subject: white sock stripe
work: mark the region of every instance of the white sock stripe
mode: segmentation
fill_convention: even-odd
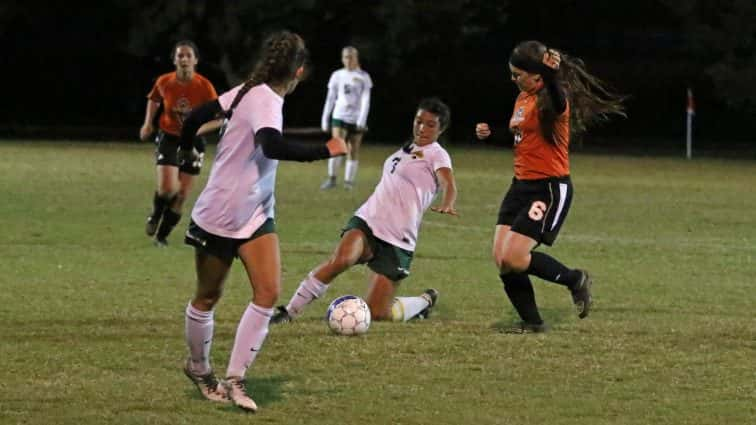
[[[189,303],[185,311],[187,317],[199,322],[204,323],[208,322],[213,320],[214,316],[214,310],[204,311],[197,309]]]
[[[273,315],[274,311],[274,308],[267,308],[259,306],[253,303],[250,303],[248,307],[254,311],[260,314],[269,318]]]

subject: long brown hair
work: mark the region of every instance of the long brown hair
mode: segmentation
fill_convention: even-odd
[[[265,38],[260,48],[255,67],[249,77],[238,92],[226,114],[229,116],[245,94],[253,87],[260,84],[278,84],[287,83],[295,77],[297,69],[305,65],[308,57],[308,53],[304,41],[298,34],[284,30],[272,34]]]
[[[609,120],[611,114],[627,117],[622,102],[627,98],[615,93],[607,87],[606,83],[588,72],[582,59],[571,56],[560,50],[561,59],[560,66],[554,77],[559,87],[563,90],[570,105],[570,127],[572,135],[578,135],[596,124]],[[543,136],[552,143],[556,143],[553,137],[554,125],[557,115],[547,90],[540,90],[537,97],[540,127]],[[547,46],[540,42],[531,40],[519,43],[512,52],[512,57],[526,57],[530,63],[542,64],[543,56],[548,50]]]

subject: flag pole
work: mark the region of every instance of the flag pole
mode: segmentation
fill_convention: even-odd
[[[690,160],[692,157],[692,131],[693,117],[695,114],[695,108],[693,94],[692,89],[688,87],[687,91],[686,122],[686,158]]]

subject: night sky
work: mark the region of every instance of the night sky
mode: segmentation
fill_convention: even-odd
[[[691,38],[690,19],[727,33],[729,22],[700,8],[684,16],[667,1],[638,0],[633,2],[557,1],[538,7],[529,2],[504,2],[492,12],[486,2],[467,1],[468,8],[482,8],[479,23],[474,17],[465,24],[478,31],[468,36],[448,14],[430,12],[440,2],[402,1],[415,23],[394,46],[385,44],[392,25],[378,24],[373,17],[379,1],[293,2],[310,5],[306,13],[295,10],[273,14],[264,21],[267,29],[287,28],[302,34],[311,50],[312,70],[309,80],[287,99],[285,125],[291,127],[318,127],[328,75],[340,66],[340,47],[351,43],[361,49],[361,62],[375,82],[369,126],[374,140],[405,139],[417,101],[423,96],[438,95],[452,107],[452,125],[448,138],[461,144],[469,139],[475,121],[507,122],[516,93],[506,67],[510,49],[520,40],[537,39],[584,59],[591,71],[628,96],[628,120],[618,120],[591,132],[594,145],[620,140],[652,145],[661,140],[683,140],[687,86],[693,88],[696,98],[696,134],[705,144],[756,144],[756,100],[744,93],[745,101],[733,102],[732,92],[725,94],[710,73],[717,53]],[[0,6],[0,38],[5,51],[3,73],[8,101],[0,114],[0,138],[16,137],[31,138],[49,137],[135,140],[143,118],[146,96],[157,75],[174,70],[168,55],[173,42],[186,37],[197,41],[203,57],[197,71],[210,78],[220,93],[231,85],[219,66],[219,54],[209,32],[202,28],[208,18],[194,14],[193,28],[164,28],[146,41],[141,51],[134,51],[134,28],[147,1],[104,2],[100,7],[76,7],[76,3],[30,2]],[[733,54],[746,63],[754,64],[755,16],[751,16],[751,28]],[[737,1],[708,3],[728,4],[747,21],[756,7]],[[258,38],[262,29],[256,27],[247,37]],[[387,57],[393,51],[401,52],[399,59]],[[193,2],[215,6],[220,2]]]

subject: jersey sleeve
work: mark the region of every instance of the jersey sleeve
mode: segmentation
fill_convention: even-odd
[[[226,111],[229,109],[236,95],[242,86],[239,85],[224,93],[218,98],[218,100],[223,110]]]
[[[327,93],[325,101],[321,118],[321,128],[324,132],[328,131],[331,115],[333,111],[335,105],[337,94],[337,90],[336,73],[334,72],[331,76],[328,83],[327,88]]]
[[[434,171],[443,168],[447,168],[452,169],[452,163],[449,153],[444,149],[442,148],[435,151],[431,159],[431,164]]]
[[[257,133],[260,129],[268,127],[277,130],[282,133],[282,127],[283,119],[282,108],[283,104],[281,100],[276,98],[271,94],[256,96],[254,99],[251,114],[251,122],[253,133]]]

